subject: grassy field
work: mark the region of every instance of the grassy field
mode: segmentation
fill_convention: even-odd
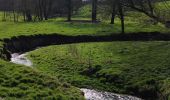
[[[46,75],[39,71],[28,67],[22,66],[17,65],[0,60],[0,97],[5,99],[6,100],[43,100],[41,99],[48,100],[69,100],[74,99],[74,100],[78,99],[80,100],[85,98],[81,95],[80,89],[79,91],[78,88],[76,88],[63,81],[51,76]]]
[[[11,17],[8,17],[6,21],[3,20],[3,14],[4,13],[0,12],[0,39],[4,38],[8,38],[14,36],[24,35],[43,34],[48,34],[55,33],[67,35],[108,35],[118,33],[122,32],[121,31],[120,19],[116,18],[115,23],[115,25],[111,25],[109,24],[110,18],[108,17],[109,15],[105,18],[104,19],[100,18],[100,15],[98,16],[99,18],[97,18],[103,22],[96,24],[89,23],[75,22],[65,22],[66,18],[57,18],[49,19],[48,21],[32,22],[22,22],[24,21],[15,22],[11,21],[12,16],[13,15],[10,15]],[[136,12],[131,12],[129,11],[125,13],[126,17],[125,18],[125,32],[128,33],[147,32],[156,32],[154,31],[165,33],[169,33],[170,31],[170,29],[166,28],[165,27],[163,24],[158,23],[157,25],[153,25],[153,23],[150,18],[149,19],[146,15]],[[89,5],[87,5],[79,9],[77,15],[74,16],[73,20],[90,20],[91,14],[91,9]],[[164,10],[166,8],[165,7],[164,3],[161,2],[156,5],[157,6]],[[170,4],[168,1],[167,4]]]
[[[0,99],[3,98],[8,100],[31,99],[66,99],[64,100],[73,99],[77,99],[82,100],[83,98],[80,91],[74,86],[92,88],[120,93],[126,93],[143,97],[148,98],[147,94],[153,96],[152,99],[156,98],[155,94],[163,95],[169,99],[170,99],[170,67],[170,42],[159,42],[155,41],[153,42],[119,42],[97,43],[89,43],[75,44],[56,46],[51,46],[43,48],[30,52],[28,56],[32,60],[34,64],[33,68],[17,65],[0,59]],[[120,22],[118,18],[116,18],[115,25],[110,25],[108,19],[97,24],[77,22],[65,22],[65,18],[54,18],[47,21],[37,22],[13,22],[8,20],[6,21],[0,21],[0,39],[9,38],[16,36],[24,35],[47,34],[55,33],[67,35],[107,35],[121,33]],[[147,17],[138,13],[128,12],[125,23],[126,27],[125,31],[128,33],[147,32],[154,32],[169,33],[170,29],[166,28],[162,24],[152,25]],[[90,19],[85,17],[83,18],[72,18],[75,20],[88,20]],[[0,42],[0,52],[3,49],[2,42]],[[0,13],[0,19],[2,19],[2,13]]]
[[[99,43],[92,43],[74,44],[58,46],[51,46],[43,48],[30,52],[29,56],[32,60],[34,64],[34,68],[42,71],[50,75],[63,79],[68,82],[76,86],[80,87],[93,88],[115,92],[124,93],[140,96],[144,98],[148,98],[149,100],[153,99],[153,100],[157,99],[156,94],[163,95],[167,97],[170,95],[169,85],[170,79],[167,77],[170,77],[170,68],[169,70],[170,63],[168,62],[170,59],[170,42],[158,42],[121,42]]]
[[[8,38],[14,36],[25,35],[44,34],[48,34],[55,33],[67,35],[108,35],[118,33],[122,32],[121,31],[121,27],[119,19],[116,19],[115,25],[111,25],[108,20],[106,21],[102,21],[101,23],[95,24],[90,23],[72,22],[65,22],[65,19],[63,18],[58,18],[54,19],[51,19],[47,21],[37,22],[20,22],[4,21],[0,21],[0,38]],[[125,23],[126,27],[125,29],[126,33],[141,32],[155,32],[155,31],[159,32],[166,33],[170,32],[170,29],[165,28],[164,25],[160,24],[156,25],[149,24],[149,19],[145,21],[145,20],[138,19],[132,20],[135,18],[131,17],[127,17]],[[91,20],[87,18],[73,18],[73,20],[79,19],[84,20]],[[140,16],[137,13],[135,17]]]

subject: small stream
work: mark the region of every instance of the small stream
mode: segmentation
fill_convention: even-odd
[[[23,65],[27,66],[32,67],[33,63],[26,57],[27,53],[24,54],[14,53],[12,54],[11,55],[11,62],[17,64]]]
[[[82,89],[79,89],[83,92],[86,100],[142,100],[142,99],[135,97],[127,95],[116,94],[114,93],[108,92],[104,92],[91,89],[80,88]],[[11,61],[13,63],[23,65],[30,67],[34,66],[33,65],[33,63],[26,57],[27,53],[21,54],[17,53],[13,53],[12,55],[11,53],[11,58],[12,56]]]
[[[80,89],[84,94],[86,100],[142,100],[142,99],[135,97],[127,95],[116,94],[114,93],[108,92],[104,92],[90,89],[86,89],[82,88],[83,89]]]

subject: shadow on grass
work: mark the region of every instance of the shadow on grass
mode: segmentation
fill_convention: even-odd
[[[102,21],[98,21],[92,22],[92,20],[73,20],[69,21],[65,21],[67,22],[71,22],[82,23],[100,23]]]
[[[120,41],[170,41],[170,34],[166,33],[167,34],[163,33],[154,32],[150,33],[142,33],[141,31],[141,33],[117,34],[101,36],[95,36],[83,35],[73,36],[54,34],[43,34],[27,36],[21,36],[13,37],[9,39],[6,39],[0,40],[4,42],[4,49],[9,52],[7,55],[9,56],[8,59],[10,59],[10,56],[8,55],[12,53],[27,52],[33,50],[39,47],[47,46],[52,45],[58,45],[76,43],[94,42],[103,42]]]

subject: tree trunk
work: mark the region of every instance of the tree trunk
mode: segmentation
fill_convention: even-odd
[[[92,22],[96,22],[97,20],[97,4],[98,0],[92,0]]]
[[[14,9],[13,12],[13,21],[16,22],[16,15]]]
[[[116,12],[116,0],[114,0],[112,8],[112,13],[111,20],[111,24],[114,24]]]
[[[43,13],[42,2],[44,1],[40,0],[38,2],[39,7],[38,10],[39,8],[39,13],[38,17],[39,21],[42,21],[43,19]]]
[[[28,22],[32,21],[32,16],[30,11],[26,11],[26,18]]]
[[[26,21],[26,18],[24,10],[22,13],[23,17],[23,20]]]
[[[154,12],[152,4],[150,0],[146,0],[148,1],[148,4],[150,9],[151,15],[154,15]]]
[[[119,11],[121,22],[122,34],[126,33],[125,32],[124,17],[123,9],[122,2],[123,1],[119,0],[119,5],[118,3],[119,9]]]
[[[68,0],[68,5],[67,3],[68,11],[67,21],[71,21],[72,13],[72,0]]]
[[[46,20],[48,20],[48,17],[47,10],[48,12],[47,8],[48,4],[47,0],[43,0],[42,5],[44,18]]]
[[[6,11],[4,11],[3,17],[3,21],[6,21]]]

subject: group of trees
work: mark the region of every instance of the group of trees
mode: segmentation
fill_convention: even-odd
[[[133,10],[143,13],[152,18],[156,21],[158,22],[162,22],[162,18],[161,20],[157,15],[156,11],[155,10],[155,3],[160,2],[160,0],[91,0],[93,1],[92,4],[92,22],[95,22],[96,20],[96,14],[97,6],[100,6],[105,7],[105,12],[109,12],[111,16],[111,24],[114,24],[115,16],[118,16],[120,18],[122,30],[122,33],[124,33],[124,25],[125,27],[124,23],[124,20],[125,12],[129,10],[131,11],[135,11]]]
[[[80,7],[82,1],[80,0],[74,0],[74,2],[69,2],[72,0],[0,0],[0,10],[4,12],[4,20],[8,15],[8,13],[12,14],[12,18],[13,16],[14,21],[17,21],[19,16],[23,16],[25,22],[26,21],[33,21],[40,20],[38,21],[45,20],[46,20],[51,17],[58,16],[64,16],[68,13],[71,14],[70,10],[73,10],[78,8],[79,7]],[[71,5],[74,5],[74,9],[71,8],[73,7],[67,7]]]
[[[124,20],[125,12],[128,11],[136,11],[142,13],[143,13],[147,16],[153,19],[155,23],[159,22],[164,23],[166,23],[167,19],[161,16],[161,14],[162,13],[164,12],[158,7],[157,8],[157,4],[160,2],[163,3],[166,8],[167,6],[167,10],[170,10],[170,9],[167,5],[169,4],[166,4],[168,0],[99,0],[97,1],[100,1],[101,2],[97,5],[101,6],[106,7],[105,13],[106,12],[110,12],[111,18],[111,24],[114,24],[115,16],[118,16],[119,17],[121,21],[122,33],[124,33]],[[93,7],[92,8],[92,20],[94,20],[97,18],[93,18],[93,9],[95,13],[96,11],[96,5]],[[98,2],[96,1],[98,0],[92,0],[96,3]],[[170,13],[170,12],[165,12],[166,13],[170,15]],[[170,17],[169,15],[169,19],[168,19],[169,21]],[[163,15],[164,15],[166,14],[162,14]],[[94,16],[96,16],[95,14]]]
[[[106,7],[105,12],[109,12],[111,16],[111,24],[114,24],[115,16],[117,16],[120,18],[122,26],[122,33],[124,33],[124,20],[125,12],[128,10],[135,10],[139,12],[141,12],[154,19],[157,21],[161,22],[162,20],[157,14],[154,7],[156,2],[160,2],[161,0],[0,0],[0,10],[4,12],[4,20],[8,14],[8,13],[12,13],[14,21],[16,21],[18,20],[18,16],[22,15],[24,19],[24,21],[33,21],[40,20],[38,21],[45,20],[46,20],[51,17],[58,16],[67,16],[67,20],[70,21],[71,21],[72,15],[77,9],[86,4],[91,4],[92,6],[92,21],[93,23],[97,22],[97,14],[98,6],[105,7]],[[166,1],[167,0],[162,0],[164,1]]]

